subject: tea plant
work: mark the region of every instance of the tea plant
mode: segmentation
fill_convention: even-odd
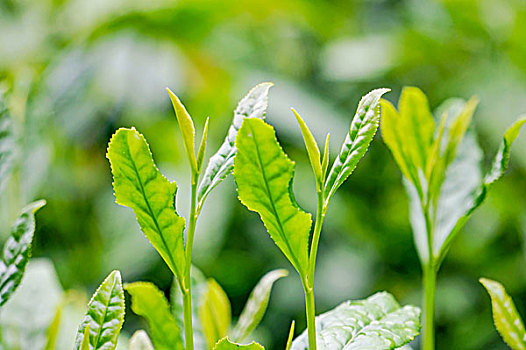
[[[277,141],[274,128],[260,119],[245,119],[236,138],[237,155],[234,164],[234,176],[238,189],[239,199],[248,209],[259,214],[270,236],[297,271],[303,286],[306,308],[307,331],[290,345],[292,349],[344,349],[356,349],[365,347],[377,349],[392,349],[404,346],[418,334],[420,313],[418,308],[411,306],[401,308],[390,294],[380,293],[362,301],[346,302],[315,320],[314,280],[317,251],[323,223],[330,201],[337,190],[350,175],[366,152],[379,126],[380,114],[379,99],[389,89],[377,89],[364,96],[358,106],[357,111],[341,149],[329,172],[329,136],[327,136],[323,158],[313,136],[299,114],[293,110],[302,134],[316,182],[317,206],[316,218],[309,250],[309,237],[312,224],[311,215],[300,208],[296,202],[292,190],[292,181],[294,173],[294,164],[287,156]]]
[[[236,149],[233,143],[243,119],[263,119],[267,106],[268,92],[272,84],[262,83],[251,90],[240,102],[234,113],[234,118],[225,140],[215,155],[211,157],[200,182],[207,140],[208,118],[205,124],[197,156],[195,150],[195,130],[192,119],[177,96],[168,90],[181,131],[191,171],[190,211],[186,239],[184,243],[185,220],[175,210],[176,183],[165,178],[155,165],[146,139],[134,129],[119,129],[110,140],[107,155],[110,162],[114,180],[113,186],[117,203],[132,208],[145,235],[167,264],[174,275],[177,286],[172,294],[173,316],[169,304],[163,295],[153,284],[141,282],[128,284],[124,286],[132,298],[132,310],[146,319],[150,327],[153,346],[162,349],[183,349],[183,341],[178,320],[179,315],[183,313],[185,349],[190,350],[194,348],[194,339],[199,348],[213,348],[217,341],[228,335],[233,339],[242,341],[259,323],[267,307],[270,291],[274,282],[288,273],[278,269],[266,275],[255,288],[236,326],[229,333],[231,317],[228,298],[218,283],[210,279],[206,281],[202,275],[191,263],[193,239],[197,220],[207,196],[232,171]],[[141,344],[146,342],[145,334],[137,335],[136,342]],[[182,305],[178,304],[178,292],[182,294]],[[193,304],[199,304],[197,311]],[[194,320],[198,321],[194,330]]]
[[[523,322],[515,307],[513,301],[501,284],[495,281],[483,278],[481,278],[480,283],[485,287],[491,298],[493,313],[493,318],[495,326],[502,338],[512,350],[522,350],[526,349],[526,333]]]
[[[484,174],[480,167],[481,151],[473,135],[468,129],[478,101],[474,98],[466,102],[459,99],[448,100],[436,112],[437,122],[432,115],[426,97],[422,91],[413,87],[403,88],[398,105],[398,111],[386,99],[380,102],[383,115],[381,126],[382,136],[402,173],[410,204],[410,217],[415,243],[422,266],[424,295],[423,301],[424,313],[423,350],[434,350],[434,318],[436,277],[442,263],[445,258],[453,240],[472,214],[483,202],[492,184],[504,174],[508,166],[511,146],[526,118],[519,119],[505,133],[502,143],[490,169]]]

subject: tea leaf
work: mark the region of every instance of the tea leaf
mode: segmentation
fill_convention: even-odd
[[[245,119],[236,139],[237,154],[234,169],[234,175],[238,188],[239,199],[247,208],[259,214],[271,237],[302,277],[306,274],[308,263],[307,253],[308,245],[308,240],[311,224],[311,215],[300,209],[292,196],[291,188],[294,171],[294,164],[286,155],[277,141],[274,129],[260,119]]]
[[[288,270],[273,270],[264,275],[252,291],[235,327],[231,333],[231,338],[236,341],[242,341],[257,327],[264,315],[267,308],[272,287],[275,281],[288,275]]]
[[[27,264],[31,256],[31,246],[35,229],[35,222],[34,215],[37,210],[44,206],[46,202],[43,199],[32,203],[24,208],[12,227],[10,235],[3,247],[2,259],[0,261],[0,306],[4,305],[20,284]]]
[[[199,317],[204,335],[210,348],[220,339],[221,339],[227,335],[231,320],[231,309],[230,302],[226,294],[218,283],[214,279],[209,279],[207,283],[207,290],[204,294],[202,299],[199,304]]]
[[[184,106],[179,99],[171,90],[167,88],[176,116],[183,139],[184,144],[188,159],[192,168],[194,172],[197,172],[198,167],[197,166],[195,151],[195,130],[192,118],[191,117]]]
[[[268,101],[268,93],[273,84],[266,82],[255,86],[248,93],[239,103],[234,112],[234,116],[232,124],[223,143],[219,149],[210,159],[203,178],[198,189],[198,200],[201,206],[208,195],[232,170],[234,166],[234,158],[236,153],[235,140],[238,131],[241,126],[244,119],[253,118],[264,119],[266,112]]]
[[[90,325],[88,324],[85,329],[84,331],[82,343],[80,349],[81,350],[90,350],[90,343],[89,341],[90,337],[89,335]]]
[[[293,320],[290,327],[289,332],[288,338],[287,341],[285,350],[290,350],[292,343],[294,335],[295,325],[295,321]]]
[[[420,333],[420,310],[412,306],[406,306],[401,308],[392,295],[382,291],[364,300],[344,302],[332,310],[316,317],[317,344],[319,350],[334,350],[343,349],[347,350],[368,349],[382,350],[395,349],[403,346],[411,341]],[[303,350],[308,349],[307,331],[305,331],[293,341],[291,350]]]
[[[46,332],[46,344],[43,350],[55,350],[56,342],[59,331],[60,323],[65,302],[63,302],[58,305],[56,310],[55,315]]]
[[[313,171],[315,177],[317,190],[320,190],[323,185],[324,179],[322,175],[322,167],[320,159],[320,152],[316,141],[314,137],[306,124],[298,113],[293,109],[292,110],[295,116],[303,137],[305,145]]]
[[[377,89],[370,92],[361,99],[347,135],[339,153],[332,166],[325,184],[324,195],[326,202],[330,200],[336,191],[351,174],[365,154],[377,130],[380,120],[380,110],[379,101],[382,95],[391,90],[388,89]]]
[[[252,344],[244,345],[236,344],[231,342],[225,337],[218,342],[213,349],[216,350],[264,350],[264,348],[260,345],[254,342],[250,343]]]
[[[495,281],[483,278],[478,281],[485,287],[491,298],[492,303],[493,317],[495,326],[503,339],[513,350],[522,350],[526,349],[526,332],[521,318],[517,311],[512,299],[501,284]]]
[[[112,137],[108,146],[107,157],[110,162],[114,181],[113,186],[117,204],[132,208],[134,212],[142,230],[148,239],[180,281],[185,267],[185,261],[183,237],[185,220],[175,212],[175,198],[177,187],[176,182],[171,182],[164,177],[155,165],[148,145],[144,137],[133,128],[129,129],[120,128]]]
[[[160,349],[169,349],[180,350],[184,349],[183,342],[181,336],[180,329],[170,311],[169,305],[164,295],[156,286],[151,283],[145,282],[137,282],[125,285],[126,290],[131,296],[131,308],[133,312],[145,318],[149,326],[149,329],[154,346]]]
[[[91,350],[112,350],[116,348],[119,333],[124,321],[124,314],[125,310],[124,299],[124,293],[122,287],[121,276],[118,271],[113,271],[102,283],[92,297],[88,305],[88,309],[83,321],[78,330],[75,345],[75,349],[81,349],[84,339],[87,327],[89,326],[89,341]]]
[[[328,133],[326,137],[325,145],[324,150],[322,162],[322,177],[324,180],[325,181],[329,163],[329,149],[330,133]]]
[[[2,192],[4,186],[8,179],[14,164],[16,145],[16,140],[13,129],[12,122],[8,109],[4,106],[3,96],[0,96],[0,192]]]
[[[203,162],[206,149],[207,141],[209,118],[207,118],[205,124],[201,141],[198,151],[197,158],[197,169],[200,174],[201,170]]]
[[[144,330],[139,330],[134,333],[130,339],[128,349],[131,350],[154,350],[153,346],[150,339],[147,334]]]

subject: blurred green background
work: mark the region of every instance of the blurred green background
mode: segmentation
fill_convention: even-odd
[[[188,215],[189,174],[180,133],[165,88],[170,87],[182,98],[200,131],[206,117],[210,116],[208,156],[212,154],[223,140],[238,100],[257,82],[272,81],[267,121],[275,126],[284,149],[297,164],[294,186],[298,202],[307,210],[315,210],[314,183],[300,134],[290,107],[301,113],[321,143],[330,131],[332,155],[337,154],[360,97],[376,86],[393,89],[385,98],[395,102],[403,85],[417,85],[427,93],[433,109],[447,98],[478,96],[481,101],[473,123],[488,159],[493,156],[505,127],[526,110],[526,2],[519,0],[367,1],[159,0],[0,0],[0,90],[6,91],[21,149],[14,175],[0,195],[0,230],[5,238],[9,224],[25,203],[41,197],[49,202],[38,214],[34,257],[50,259],[57,273],[50,283],[89,294],[113,268],[121,270],[126,281],[148,280],[168,291],[171,273],[139,230],[132,211],[114,204],[109,165],[105,157],[107,142],[116,128],[134,126],[147,138],[159,168],[179,185],[177,204],[181,214]],[[399,171],[378,134],[369,152],[332,202],[321,239],[317,270],[317,312],[326,311],[345,299],[363,298],[379,290],[389,290],[403,303],[420,304],[420,270],[408,218],[408,206]],[[492,325],[489,298],[477,281],[481,275],[501,281],[515,300],[519,311],[526,316],[526,138],[524,134],[514,147],[511,172],[493,188],[488,201],[478,210],[455,242],[439,276],[437,300],[437,349],[506,349]],[[238,315],[252,287],[265,272],[280,267],[292,268],[271,241],[257,215],[246,210],[236,199],[234,182],[231,177],[211,194],[198,224],[193,262],[222,285],[232,301],[234,315]],[[305,327],[302,290],[295,273],[275,285],[268,312],[255,335],[268,349],[282,349],[291,320],[296,319],[298,331]],[[146,325],[130,311],[123,328],[127,335]],[[40,304],[56,305],[60,292],[56,291]],[[71,343],[80,317],[72,316]],[[44,260],[37,260],[42,268],[51,266]],[[42,316],[44,325],[53,315]],[[28,298],[37,298],[38,288]]]

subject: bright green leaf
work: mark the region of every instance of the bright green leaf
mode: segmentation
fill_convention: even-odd
[[[521,318],[517,311],[512,299],[501,284],[495,281],[483,278],[478,281],[484,286],[491,297],[494,323],[496,328],[505,342],[514,350],[522,350],[526,349],[526,332]]]
[[[290,350],[292,343],[294,335],[295,327],[295,321],[293,320],[290,327],[289,332],[288,338],[287,341],[285,350]]]
[[[260,345],[254,342],[250,343],[252,344],[244,345],[237,344],[230,342],[226,337],[221,340],[214,346],[213,350],[264,350],[264,348]]]
[[[237,154],[234,169],[234,175],[238,188],[239,199],[247,208],[259,214],[271,237],[302,277],[307,271],[308,260],[307,255],[308,241],[311,224],[311,215],[300,209],[292,196],[291,188],[294,171],[294,164],[286,155],[277,141],[274,129],[260,119],[246,119],[240,129],[236,140]]]
[[[315,177],[317,190],[320,190],[323,185],[324,180],[322,176],[322,167],[320,159],[320,152],[316,141],[314,137],[306,124],[301,117],[296,111],[295,109],[291,109],[294,114],[301,131],[305,145],[313,171]]]
[[[406,306],[401,308],[392,295],[382,291],[364,300],[344,302],[332,310],[316,317],[317,344],[319,350],[361,350],[365,349],[386,350],[399,348],[410,342],[420,333],[420,310],[412,306]],[[292,350],[303,350],[308,349],[308,341],[307,330],[292,342]]]
[[[0,194],[2,191],[4,186],[8,179],[12,169],[14,162],[16,146],[16,139],[13,130],[12,121],[8,111],[4,104],[3,98],[0,94]]]
[[[180,350],[184,349],[183,342],[181,335],[181,331],[170,311],[170,307],[164,295],[156,286],[151,283],[145,282],[137,282],[124,285],[131,297],[131,308],[133,312],[145,318],[148,324],[151,337],[153,343],[156,348],[168,350],[171,349],[176,350]]]
[[[205,124],[201,141],[198,151],[197,158],[197,169],[200,174],[201,170],[205,154],[207,142],[208,128],[209,122],[209,118],[207,118]]]
[[[242,341],[258,326],[266,311],[270,297],[271,290],[274,283],[277,280],[288,275],[288,270],[273,270],[264,275],[252,291],[236,325],[231,333],[231,338],[236,341]]]
[[[167,88],[176,116],[183,139],[184,144],[188,159],[192,168],[194,172],[197,172],[197,165],[195,151],[195,130],[192,118],[191,117],[184,106],[179,99],[171,90]]]
[[[130,339],[128,349],[131,350],[154,350],[153,346],[150,339],[147,334],[144,330],[139,330],[134,333]]]
[[[344,182],[349,177],[365,154],[377,130],[380,120],[380,110],[379,101],[382,95],[389,91],[389,89],[377,89],[370,92],[361,99],[347,135],[342,146],[339,154],[335,160],[329,174],[325,184],[324,195],[326,203],[330,200],[336,191]]]
[[[203,178],[198,189],[198,200],[201,206],[208,195],[232,170],[234,166],[234,160],[236,152],[236,148],[234,144],[237,133],[242,124],[243,120],[250,118],[264,119],[266,112],[268,101],[268,93],[273,84],[268,82],[257,85],[249,91],[247,95],[240,101],[234,112],[234,116],[232,124],[223,143],[217,152],[210,159]]]
[[[330,155],[329,154],[329,149],[330,133],[328,133],[326,138],[323,156],[322,163],[322,176],[324,182],[325,180],[328,168]]]
[[[129,207],[133,210],[143,232],[162,257],[174,274],[180,279],[183,274],[185,263],[183,236],[184,232],[184,219],[176,214],[175,207],[175,196],[177,188],[176,182],[171,182],[164,177],[155,165],[148,145],[144,137],[134,129],[127,129],[121,128],[111,138],[108,149],[107,156],[110,162],[114,180],[113,186],[117,204]]]
[[[209,279],[207,283],[207,289],[199,303],[199,317],[203,333],[208,342],[208,348],[212,348],[217,341],[225,337],[228,333],[231,320],[231,309],[230,302],[226,294],[218,283],[214,279]]]
[[[56,346],[56,342],[59,330],[61,319],[62,313],[64,306],[65,302],[61,302],[57,307],[55,315],[47,330],[46,335],[46,344],[44,350],[54,350]]]
[[[80,350],[82,345],[86,328],[89,324],[89,336],[90,350],[112,350],[116,347],[118,338],[124,319],[125,308],[124,299],[124,293],[122,287],[121,276],[118,271],[113,271],[102,283],[92,297],[88,305],[88,309],[83,321],[79,327],[75,343],[75,349]]]
[[[35,222],[34,215],[36,211],[45,205],[45,201],[41,200],[30,204],[24,208],[12,227],[10,236],[4,244],[2,258],[0,261],[0,306],[4,305],[9,298],[18,287],[24,274],[25,268],[31,256],[31,246],[35,229]]]
[[[90,350],[90,335],[89,337],[90,331],[90,324],[87,324],[83,334],[83,338],[82,343],[80,347],[80,350]]]

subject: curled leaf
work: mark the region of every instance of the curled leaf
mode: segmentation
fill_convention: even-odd
[[[213,279],[209,279],[207,282],[207,289],[203,296],[199,306],[199,319],[201,323],[202,330],[210,349],[219,340],[227,335],[231,319],[231,309],[230,302],[226,294],[218,283]]]
[[[195,151],[195,130],[192,118],[191,117],[184,106],[179,99],[171,90],[167,88],[176,116],[183,139],[186,152],[191,166],[194,172],[197,172],[197,165]]]
[[[296,111],[295,109],[291,109],[295,116],[303,137],[305,145],[313,171],[315,177],[317,190],[320,190],[323,185],[324,180],[322,175],[322,165],[320,159],[320,152],[316,141],[314,137],[306,124],[301,117]]]
[[[249,91],[247,95],[240,101],[234,112],[234,118],[223,143],[219,149],[210,159],[202,180],[199,185],[198,192],[198,200],[201,206],[208,195],[232,170],[234,166],[234,159],[236,152],[235,141],[237,133],[242,124],[243,120],[251,118],[264,119],[266,112],[268,101],[268,94],[269,90],[274,84],[267,82],[257,85]]]

